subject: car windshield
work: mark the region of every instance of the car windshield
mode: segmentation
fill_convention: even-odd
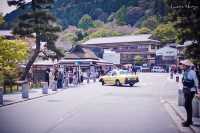
[[[127,70],[113,70],[115,71],[111,71],[106,74],[110,76],[121,75],[125,75],[129,73]]]
[[[106,74],[108,75],[112,75],[112,72],[111,71]]]
[[[129,73],[129,72],[125,70],[122,70],[120,71],[119,72],[120,75],[125,75]]]

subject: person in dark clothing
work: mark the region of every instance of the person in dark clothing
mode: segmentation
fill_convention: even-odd
[[[45,71],[45,82],[48,82],[48,87],[49,85],[49,77],[50,69],[48,67]]]
[[[135,66],[132,66],[132,73],[133,71],[136,75],[136,70]]]
[[[62,71],[60,69],[58,72],[58,77],[57,88],[63,88],[63,82],[64,76]]]
[[[196,72],[198,80],[200,80],[200,72],[197,68]]]
[[[197,92],[198,86],[198,81],[197,76],[194,70],[191,69],[191,67],[193,64],[188,60],[183,60],[185,61],[181,61],[182,67],[182,68],[184,71],[182,82],[183,84],[183,90],[185,101],[185,105],[184,105],[187,115],[187,120],[181,124],[185,127],[191,126],[189,125],[193,124],[192,119],[192,101],[195,95],[195,92]]]

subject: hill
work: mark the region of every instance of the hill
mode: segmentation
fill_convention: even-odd
[[[163,0],[56,0],[55,3],[52,8],[51,11],[57,18],[59,23],[63,26],[64,29],[71,25],[77,26],[81,18],[86,14],[87,14],[92,17],[93,20],[100,20],[106,23],[106,22],[113,21],[117,19],[124,21],[125,22],[121,24],[124,24],[133,26],[137,26],[139,25],[150,16],[157,16],[162,19],[162,17],[166,15],[167,11],[164,3]],[[29,10],[30,10],[30,3],[26,5],[25,4],[24,9],[20,8],[6,15],[5,18],[6,23],[7,27],[9,27],[14,23],[15,23],[18,16]]]

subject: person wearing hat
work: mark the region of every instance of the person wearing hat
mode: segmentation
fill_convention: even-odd
[[[183,70],[184,70],[183,79],[182,78],[183,87],[183,91],[185,100],[185,104],[184,105],[187,115],[187,120],[181,124],[185,127],[191,126],[189,125],[193,124],[192,119],[192,101],[196,92],[197,92],[198,86],[198,81],[197,76],[195,71],[190,68],[195,65],[189,60],[184,60],[180,62]]]

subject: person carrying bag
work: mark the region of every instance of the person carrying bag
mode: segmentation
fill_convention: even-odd
[[[185,100],[185,104],[184,105],[187,115],[187,120],[181,124],[184,126],[185,127],[191,126],[189,125],[193,124],[192,119],[192,101],[198,88],[198,81],[197,76],[195,71],[191,69],[191,66],[193,66],[192,62],[188,60],[184,60],[180,62],[182,66],[182,68],[184,71],[182,82],[183,84],[183,91]]]

